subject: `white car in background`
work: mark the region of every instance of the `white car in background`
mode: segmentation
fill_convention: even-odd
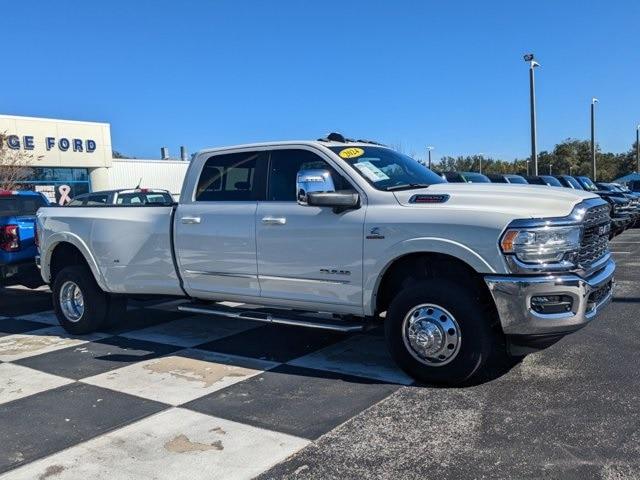
[[[135,188],[137,189],[126,189],[102,191],[93,192],[76,196],[67,206],[71,207],[88,206],[114,205],[129,206],[164,205],[172,205],[174,201],[173,197],[169,191],[161,189]]]

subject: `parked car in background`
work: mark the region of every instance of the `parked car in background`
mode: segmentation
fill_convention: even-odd
[[[632,180],[627,183],[627,186],[631,191],[636,192],[640,192],[640,180]]]
[[[29,288],[36,288],[44,284],[35,261],[37,250],[35,230],[36,214],[39,208],[49,206],[49,202],[42,194],[31,191],[12,191],[0,190],[0,286],[23,285]]]
[[[515,174],[488,174],[487,176],[492,183],[498,183],[519,184],[528,184],[527,180],[523,176]]]
[[[175,203],[173,197],[169,191],[160,189],[136,188],[138,189],[125,189],[105,191],[98,191],[76,196],[67,206],[73,207],[86,206],[116,205],[129,206],[140,206],[155,205],[166,206]]]
[[[551,175],[539,175],[537,176],[529,176],[525,177],[529,184],[538,185],[543,185],[555,187],[563,187],[563,185],[558,179]]]
[[[578,190],[585,190],[580,184],[573,176],[569,175],[556,175],[555,178],[560,182],[562,186],[566,188],[570,188]]]
[[[601,182],[596,182],[596,186],[600,191],[607,192],[613,195],[623,196],[631,201],[631,205],[635,208],[635,220],[632,226],[635,227],[640,227],[640,192],[633,192],[618,184]]]
[[[590,322],[611,299],[615,264],[608,247],[609,207],[601,198],[586,191],[488,184],[465,185],[447,182],[409,157],[374,143],[337,140],[262,143],[201,151],[191,160],[178,205],[155,208],[124,208],[121,204],[103,207],[44,209],[38,215],[43,279],[52,286],[54,308],[62,327],[75,334],[92,332],[123,307],[117,303],[126,295],[178,295],[192,301],[179,306],[180,311],[233,318],[346,332],[361,331],[370,325],[383,324],[387,346],[394,360],[414,378],[431,383],[460,383],[472,378],[508,351],[517,355],[547,346]],[[222,301],[241,303],[233,308]]]
[[[442,173],[443,178],[445,178],[448,182],[457,183],[491,183],[490,179],[486,176],[482,174],[475,172],[458,172],[450,171]]]
[[[623,208],[630,216],[630,221],[626,228],[636,225],[640,218],[640,202],[637,196],[633,194],[624,192],[619,189],[609,190],[599,188],[588,176],[577,176],[576,179],[586,191],[589,191],[597,194],[606,199],[605,197],[625,199],[629,201],[629,205]]]
[[[584,187],[591,184],[587,181],[588,177],[582,177],[580,182],[577,177],[566,175],[559,175],[555,177],[561,182],[564,187],[579,190],[590,191],[598,195],[610,204],[611,210],[611,235],[612,237],[623,232],[627,228],[634,222],[635,209],[631,206],[631,201],[621,196],[608,194],[607,192],[599,191],[594,184],[595,189],[589,186],[589,190]]]

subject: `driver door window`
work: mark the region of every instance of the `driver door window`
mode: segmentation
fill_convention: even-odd
[[[270,157],[267,199],[269,201],[277,201],[296,202],[296,181],[297,173],[302,170],[312,170],[316,169],[329,170],[331,174],[336,190],[337,191],[354,191],[352,185],[330,165],[316,154],[308,150],[294,149],[289,150],[276,150],[271,152]]]

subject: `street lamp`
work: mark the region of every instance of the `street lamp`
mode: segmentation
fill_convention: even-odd
[[[479,173],[482,174],[482,163],[483,155],[485,155],[481,152],[478,154],[479,158]]]
[[[600,101],[594,97],[591,102],[591,151],[592,167],[592,171],[593,181],[596,181],[597,177],[596,166],[596,155],[595,132],[595,104]]]
[[[534,163],[534,175],[538,176],[538,167],[537,144],[536,121],[535,87],[535,78],[534,69],[540,66],[540,64],[534,60],[534,54],[528,53],[523,56],[525,62],[529,63],[530,94],[530,104],[531,126],[531,159]]]
[[[433,146],[432,146],[427,146],[428,154],[428,167],[430,170],[432,165],[431,152],[434,148]]]
[[[552,166],[553,166],[550,162],[549,167],[549,175],[552,175]]]
[[[640,125],[638,125],[636,131],[636,152],[637,168],[636,172],[640,174]]]

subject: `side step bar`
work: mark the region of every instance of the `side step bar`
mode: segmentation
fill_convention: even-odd
[[[277,311],[268,309],[262,310],[243,309],[216,305],[211,308],[202,306],[184,305],[180,305],[177,310],[185,312],[214,315],[270,323],[313,328],[341,332],[355,332],[365,330],[366,324],[350,321],[334,321],[327,319],[315,319],[292,313],[285,311]]]

